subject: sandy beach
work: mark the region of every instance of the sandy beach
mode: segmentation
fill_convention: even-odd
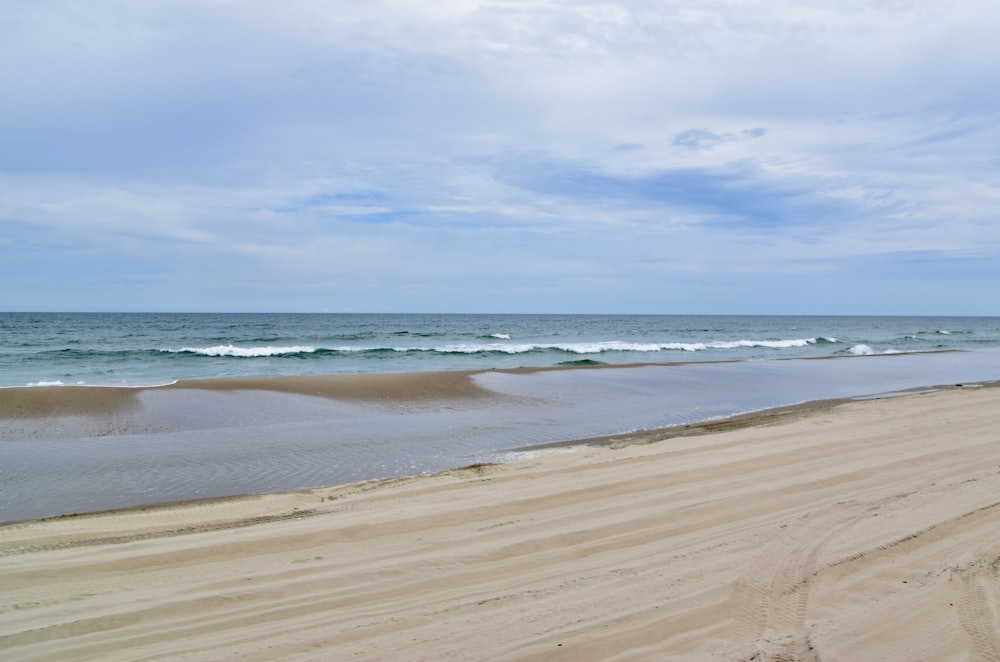
[[[429,660],[433,659],[700,660],[997,660],[1000,655],[1000,388],[967,387],[901,397],[842,403],[750,419],[744,426],[685,436],[653,431],[604,445],[553,450],[520,462],[290,493],[172,504],[0,526],[0,652],[10,660]]]

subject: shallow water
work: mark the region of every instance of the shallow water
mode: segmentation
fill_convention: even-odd
[[[353,402],[260,390],[153,389],[140,392],[140,406],[130,412],[7,419],[0,435],[0,522],[169,501],[299,489],[441,470],[479,462],[509,461],[520,455],[510,449],[696,422],[812,400],[863,396],[934,385],[1000,380],[1000,350],[971,351],[809,360],[804,359],[553,370],[524,373],[489,371],[474,375],[475,382],[499,395],[492,398],[423,401]]]

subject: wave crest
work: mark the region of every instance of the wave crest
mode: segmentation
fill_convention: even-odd
[[[686,343],[680,342],[654,343],[643,343],[615,341],[564,343],[517,343],[454,344],[434,347],[400,347],[394,348],[397,352],[424,351],[453,354],[494,353],[517,354],[542,351],[558,351],[575,354],[599,354],[607,352],[640,352],[683,351],[692,352],[716,349],[763,348],[779,349],[798,348],[822,342],[838,342],[830,338],[810,338],[806,339],[771,340],[747,340]]]
[[[485,354],[520,354],[550,352],[559,352],[576,355],[595,355],[618,352],[649,353],[681,351],[690,352],[752,348],[761,348],[778,350],[803,347],[820,343],[837,343],[833,338],[806,338],[779,340],[755,340],[745,339],[729,341],[683,342],[658,342],[652,343],[617,341],[549,343],[542,342],[528,343],[495,342],[461,343],[432,346],[341,346],[337,347],[291,346],[238,346],[231,344],[202,347],[188,347],[158,350],[166,353],[210,357],[255,358],[307,356],[319,357],[333,355],[395,353],[430,353],[460,355]]]
[[[216,357],[229,357],[252,358],[313,353],[317,351],[315,347],[303,346],[277,347],[238,347],[231,344],[201,348],[187,347],[179,349],[167,349],[162,351],[170,353],[182,353]]]

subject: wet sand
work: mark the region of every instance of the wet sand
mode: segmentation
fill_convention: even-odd
[[[331,659],[798,660],[999,659],[1000,647],[1000,388],[971,386],[885,399],[835,403],[755,416],[713,429],[639,432],[603,445],[550,450],[517,462],[281,494],[179,503],[0,526],[0,649],[9,660],[327,660]]]
[[[238,391],[263,391],[364,402],[397,401],[420,401],[485,397],[489,393],[473,382],[469,371],[397,374],[367,374],[190,380],[167,385],[138,387],[93,386],[23,387],[4,388],[0,393],[0,419],[29,418],[75,415],[98,415],[138,410],[143,395],[166,392],[189,391],[233,392]]]

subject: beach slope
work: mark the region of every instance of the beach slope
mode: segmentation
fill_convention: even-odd
[[[665,439],[665,432],[640,435],[632,442],[554,451],[507,465],[475,466],[434,475],[385,480],[293,493],[166,505],[0,526],[0,652],[6,660],[395,660],[486,659],[645,660],[996,660],[1000,655],[1000,389],[984,386],[841,404],[768,419],[768,424]]]

